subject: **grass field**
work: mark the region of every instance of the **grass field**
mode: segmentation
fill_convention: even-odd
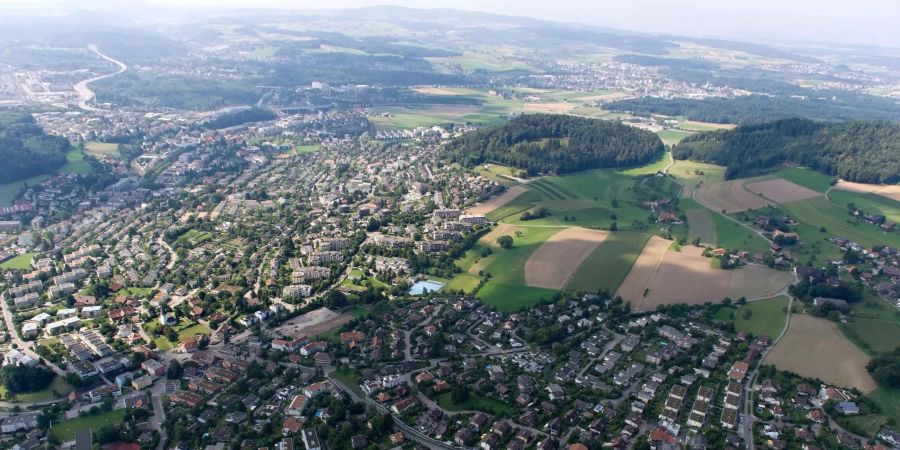
[[[678,128],[681,129],[691,131],[711,131],[725,129],[730,129],[735,127],[737,125],[727,124],[721,124],[688,120],[678,124]]]
[[[169,350],[173,348],[173,343],[168,340],[165,336],[159,336],[153,340],[158,350]]]
[[[803,230],[800,230],[801,239],[805,241],[816,240],[826,240],[830,236],[837,236],[852,240],[866,247],[877,245],[889,245],[895,247],[900,247],[900,233],[885,233],[873,225],[853,222],[845,207],[838,206],[830,202],[824,196],[812,199],[781,205],[790,215],[798,220],[815,228],[825,227],[828,232],[817,236],[804,235]]]
[[[696,188],[705,184],[720,182],[724,180],[725,167],[701,162],[685,160],[676,160],[668,172],[687,188]],[[682,197],[689,197],[691,196],[683,193]]]
[[[59,169],[61,173],[86,175],[92,172],[92,167],[84,160],[84,153],[80,150],[73,147],[66,155],[67,162]]]
[[[58,376],[54,378],[49,386],[43,390],[25,393],[20,393],[16,395],[12,402],[29,403],[46,401],[63,396],[68,395],[74,388]],[[0,398],[6,399],[7,391],[5,386],[0,386]]]
[[[536,73],[542,72],[542,70],[522,62],[507,58],[493,56],[483,53],[469,52],[465,52],[461,55],[448,57],[434,57],[424,58],[434,65],[436,70],[441,71],[448,65],[457,66],[465,71],[507,72],[512,71],[520,71]]]
[[[9,269],[26,270],[30,267],[33,257],[39,255],[39,253],[27,252],[19,255],[15,257],[0,264],[0,268],[5,269]]]
[[[355,370],[347,368],[341,368],[331,372],[330,376],[342,382],[346,387],[350,389],[361,398],[366,397],[359,385],[361,380],[361,376],[359,372]]]
[[[119,157],[121,156],[118,150],[118,144],[114,143],[107,143],[95,141],[90,141],[85,144],[85,152],[95,157],[100,158],[104,156]]]
[[[124,420],[125,410],[114,410],[107,413],[92,416],[80,417],[76,419],[68,420],[55,424],[52,429],[54,436],[61,442],[65,442],[74,440],[76,432],[81,429],[90,428],[95,432],[105,425],[110,424],[119,424]]]
[[[885,216],[887,221],[895,222],[896,223],[900,222],[900,203],[876,194],[866,193],[857,193],[833,189],[828,194],[830,201],[840,207],[847,207],[848,203],[853,203],[855,207],[869,214],[880,214]]]
[[[848,339],[869,355],[874,356],[882,352],[890,351],[900,345],[900,313],[894,307],[872,293],[866,292],[861,301],[853,304],[849,320],[839,325],[840,329]]]
[[[22,188],[26,186],[36,186],[50,178],[50,175],[39,175],[22,180],[0,184],[0,206],[9,206]]]
[[[605,289],[613,293],[625,278],[649,237],[646,233],[622,231],[611,233],[587,258],[575,272],[567,285],[566,289],[589,291],[593,292]]]
[[[664,129],[656,132],[664,144],[671,146],[677,144],[682,140],[687,137],[694,133],[681,130],[671,129]]]
[[[532,190],[527,190],[527,191],[504,205],[486,214],[486,218],[491,221],[496,222],[534,207],[537,202],[541,201],[542,197],[540,193]]]
[[[766,240],[754,232],[739,224],[731,220],[720,213],[712,211],[711,215],[714,223],[717,242],[718,245],[729,249],[739,249],[748,251],[752,253],[757,252],[764,252],[768,250],[770,245]]]
[[[833,177],[812,170],[800,168],[786,168],[775,172],[763,178],[775,179],[773,178],[783,178],[787,180],[818,192],[823,193],[830,187]]]
[[[847,340],[833,322],[803,314],[793,314],[787,334],[773,347],[765,359],[765,363],[775,365],[778,369],[791,371],[803,376],[819,379],[843,387],[855,387],[863,392],[872,392],[878,387],[865,368],[870,359],[867,355]]]
[[[717,239],[716,222],[712,219],[715,213],[703,207],[698,204],[694,207],[688,208],[688,206],[695,206],[685,204],[689,199],[682,200],[682,207],[685,211],[689,228],[688,237],[689,241],[699,237],[701,243],[712,245],[717,244]]]
[[[470,392],[468,401],[461,403],[453,403],[450,392],[446,392],[436,397],[436,401],[441,408],[450,411],[454,411],[473,410],[482,411],[495,416],[500,416],[511,417],[516,411],[512,406],[495,399],[481,396],[477,394]]]
[[[460,290],[466,293],[471,293],[478,285],[480,281],[479,276],[466,273],[462,273],[455,277],[441,289],[445,291],[450,290]]]
[[[303,145],[295,146],[294,149],[295,153],[300,154],[314,153],[319,151],[321,149],[321,145],[317,144],[311,145]]]
[[[750,302],[740,307],[735,313],[735,330],[742,331],[758,336],[765,335],[773,339],[779,336],[784,327],[787,317],[785,309],[789,302],[787,297],[783,296],[779,296],[771,299]],[[750,311],[750,317],[746,316],[746,311]]]
[[[496,238],[493,232],[486,235],[478,242],[482,245],[491,247],[494,252],[494,256],[484,270],[492,275],[490,281],[478,292],[478,296],[485,302],[505,311],[514,311],[533,304],[543,298],[547,298],[556,291],[549,289],[534,288],[525,286],[524,266],[529,257],[540,245],[562,228],[547,228],[534,227],[521,230],[521,236],[510,235],[514,237],[514,245],[508,249],[501,249],[495,240]]]
[[[190,338],[198,334],[203,334],[209,336],[211,333],[211,329],[206,325],[198,323],[187,328],[183,329],[178,332],[179,339],[183,339]]]
[[[867,394],[880,408],[879,414],[880,414],[893,419],[894,423],[900,423],[900,389],[894,389],[880,388]]]
[[[671,153],[665,152],[655,160],[645,165],[627,169],[619,170],[619,173],[631,176],[653,174],[664,171],[667,166],[673,161]]]

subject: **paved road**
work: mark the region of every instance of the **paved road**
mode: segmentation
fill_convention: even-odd
[[[90,44],[87,48],[100,57],[118,66],[118,69],[114,72],[90,78],[79,82],[75,84],[74,89],[79,97],[78,107],[87,111],[100,111],[102,110],[94,107],[87,104],[94,98],[95,94],[88,86],[90,83],[117,75],[127,70],[128,66],[123,63],[108,56],[100,52],[94,44]]]
[[[12,342],[19,348],[17,349],[36,360],[41,360],[42,358],[32,350],[32,343],[23,341],[20,337],[14,325],[12,313],[6,301],[0,301],[0,307],[2,307],[2,311],[7,329],[10,335]],[[49,361],[45,361],[46,365],[60,377],[64,377],[65,373],[61,368]]]

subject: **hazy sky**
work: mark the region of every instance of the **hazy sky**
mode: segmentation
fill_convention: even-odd
[[[152,3],[224,7],[271,7],[305,9],[351,8],[387,4],[420,8],[453,8],[533,17],[558,21],[578,22],[637,31],[708,37],[728,37],[772,41],[841,42],[885,45],[900,48],[900,0],[670,0],[373,0],[143,0]],[[24,0],[0,0],[0,4],[18,2]],[[90,4],[91,0],[78,0],[79,5]],[[30,4],[54,0],[29,0]],[[130,0],[119,0],[115,2],[124,5]]]

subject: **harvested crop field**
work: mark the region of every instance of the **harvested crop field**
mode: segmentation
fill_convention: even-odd
[[[858,193],[872,193],[896,201],[900,202],[900,185],[881,185],[858,183],[841,180],[835,185],[835,189]]]
[[[415,91],[423,94],[432,95],[460,95],[460,93],[455,91],[437,87],[429,86],[422,86],[414,88]]]
[[[524,111],[533,111],[551,113],[556,113],[567,112],[573,109],[576,105],[572,103],[562,102],[556,102],[552,103],[524,103]]]
[[[555,289],[562,289],[581,264],[609,234],[605,231],[574,227],[566,229],[555,234],[542,244],[527,260],[525,266],[525,280],[527,286]]]
[[[643,298],[644,289],[650,285],[670,243],[670,242],[657,236],[652,236],[647,242],[633,265],[631,270],[617,290],[616,294],[627,300]]]
[[[699,208],[685,210],[689,228],[690,240],[698,236],[703,244],[715,245],[717,241],[716,230],[716,225],[711,215],[713,213],[708,210]]]
[[[734,180],[716,183],[708,183],[703,185],[697,192],[696,200],[711,209],[718,212],[724,211],[728,213],[738,212],[743,210],[760,208],[769,204],[767,200],[746,190],[743,184],[744,180]]]
[[[784,288],[791,280],[790,273],[776,271],[763,266],[752,265],[730,270],[713,268],[711,259],[703,256],[703,248],[691,246],[683,246],[679,252],[669,248],[670,241],[655,237],[650,240],[635,263],[634,267],[616,293],[631,303],[633,308],[643,311],[653,311],[658,305],[679,303],[696,304],[721,301],[726,297],[737,298],[741,297],[754,298],[770,296]]]
[[[848,341],[833,322],[806,315],[793,315],[787,332],[766,357],[765,363],[775,365],[778,369],[791,371],[807,377],[818,378],[828,383],[846,387],[854,387],[867,394],[877,388],[876,383],[868,373],[865,367],[870,358],[858,348]]]
[[[526,189],[517,185],[509,188],[501,194],[491,198],[484,202],[476,204],[476,205],[466,211],[467,214],[486,214],[508,203],[526,191]]]
[[[820,193],[784,179],[776,179],[746,184],[745,187],[750,191],[761,195],[769,199],[778,203],[786,203],[809,199],[821,195]]]
[[[344,324],[353,319],[350,315],[338,313],[323,307],[290,319],[272,331],[275,335],[284,336],[291,336],[296,338],[306,336],[313,336],[323,334]]]

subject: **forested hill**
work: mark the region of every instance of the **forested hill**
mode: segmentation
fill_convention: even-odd
[[[745,126],[725,131],[708,132],[687,137],[674,147],[673,156],[677,159],[699,160],[727,166],[726,178],[735,178],[757,175],[774,166],[782,164],[795,164],[805,166],[830,175],[857,182],[890,184],[900,182],[900,124],[883,121],[853,121],[836,124],[826,124],[803,119],[786,119],[753,126]]]
[[[449,142],[445,148],[445,154],[452,161],[469,168],[487,162],[502,164],[526,170],[531,174],[546,173],[558,174],[604,167],[622,167],[644,164],[657,158],[664,150],[664,145],[654,133],[625,125],[616,122],[562,115],[535,114],[520,116],[503,124],[468,133]]]
[[[62,137],[47,135],[34,121],[30,114],[18,112],[0,110],[0,158],[2,162],[0,166],[0,184],[19,180],[42,174],[51,173],[66,163],[66,154],[69,148],[69,141]]]

